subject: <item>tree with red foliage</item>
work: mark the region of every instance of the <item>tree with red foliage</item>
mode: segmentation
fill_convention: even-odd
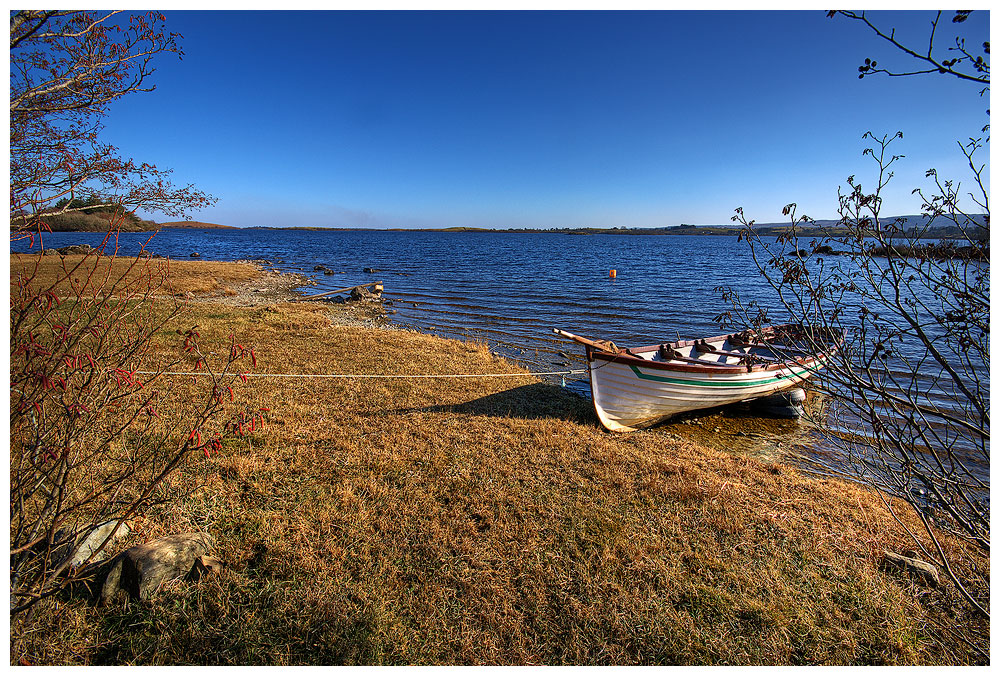
[[[245,422],[261,417],[258,411],[241,411],[222,417],[235,406],[233,388],[240,364],[256,358],[233,339],[223,358],[201,352],[195,327],[183,333],[172,355],[156,338],[182,307],[161,294],[168,268],[145,253],[122,261],[110,247],[111,236],[129,214],[140,208],[176,216],[210,203],[213,199],[191,186],[172,187],[166,170],[120,157],[115,148],[100,141],[101,122],[112,102],[130,93],[149,91],[153,58],[164,53],[180,54],[176,35],[165,31],[163,15],[24,10],[11,12],[10,141],[10,215],[13,239],[41,234],[46,215],[98,208],[110,215],[108,237],[92,254],[44,265],[40,254],[12,275],[10,300],[11,618],[93,573],[95,564],[130,519],[153,505],[177,498],[166,487],[166,479],[191,456],[219,451],[226,436],[240,433]],[[163,371],[185,366],[199,373],[191,390],[163,382]]]
[[[153,91],[148,77],[154,73],[153,58],[166,53],[182,55],[177,39],[181,36],[165,31],[164,16],[156,12],[127,16],[117,12],[101,12],[24,10],[11,12],[10,39],[10,216],[13,229],[22,233],[44,228],[44,213],[62,213],[80,209],[69,205],[83,201],[112,210],[134,211],[139,208],[176,217],[214,202],[211,197],[191,186],[175,187],[169,182],[169,171],[158,169],[155,165],[121,157],[116,147],[100,141],[101,123],[111,103],[131,93]]]

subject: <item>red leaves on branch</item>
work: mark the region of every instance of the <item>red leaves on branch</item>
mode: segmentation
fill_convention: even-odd
[[[128,371],[124,369],[115,367],[111,369],[111,374],[116,378],[116,384],[120,387],[125,386],[142,388],[143,384],[136,376],[135,371]]]
[[[197,347],[196,339],[200,338],[200,334],[195,329],[198,327],[193,327],[184,334],[183,349],[186,352],[193,352]]]
[[[42,446],[37,450],[41,451],[40,464],[44,464],[54,460],[64,460],[68,458],[71,450],[69,446],[55,447]]]
[[[75,402],[68,405],[67,409],[70,414],[75,417],[79,417],[86,413],[90,412],[89,408],[83,404]]]
[[[239,436],[243,436],[248,433],[252,433],[263,428],[264,422],[263,412],[271,411],[267,408],[259,408],[256,412],[252,411],[242,412],[234,415],[226,426],[226,430]]]
[[[100,140],[103,118],[114,101],[133,92],[149,91],[154,59],[180,51],[174,35],[165,30],[163,14],[16,9],[10,12],[9,214],[12,240],[31,239],[51,231],[59,216],[100,215],[108,220],[107,234],[97,254],[76,262],[47,260],[43,267],[56,269],[56,281],[44,279],[42,257],[11,275],[10,324],[10,533],[11,567],[11,618],[74,581],[74,571],[56,570],[47,557],[60,546],[73,543],[60,534],[63,525],[119,519],[165,499],[156,488],[191,450],[220,451],[225,437],[215,419],[221,412],[221,396],[213,399],[208,388],[171,388],[183,405],[157,410],[155,392],[136,372],[162,355],[150,339],[176,316],[153,299],[166,270],[142,257],[125,260],[127,273],[120,278],[105,274],[104,262],[115,262],[118,228],[138,209],[177,217],[215,202],[193,186],[174,187],[166,170],[122,156],[118,149]],[[184,334],[183,350],[170,367],[192,354],[203,360],[195,328]],[[237,375],[227,369],[207,376],[221,393]],[[177,430],[191,429],[188,439],[174,437]]]
[[[28,356],[28,360],[30,361],[32,357],[47,357],[52,355],[51,351],[47,349],[42,345],[33,340],[29,343],[19,345],[15,348],[14,355],[18,356],[23,354]]]
[[[222,448],[222,440],[220,435],[216,434],[211,439],[204,443],[202,441],[201,431],[197,429],[192,430],[188,438],[188,443],[194,442],[191,446],[193,450],[202,450],[206,458],[211,458],[210,451],[220,452]]]

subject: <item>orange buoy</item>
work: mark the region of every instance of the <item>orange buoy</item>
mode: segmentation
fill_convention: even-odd
[[[615,269],[611,269],[609,275],[610,278],[616,278],[616,271]]]

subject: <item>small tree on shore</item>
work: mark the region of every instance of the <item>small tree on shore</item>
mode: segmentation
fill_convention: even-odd
[[[91,209],[133,211],[138,208],[178,216],[211,203],[212,198],[191,186],[175,187],[169,182],[169,172],[149,163],[121,157],[116,147],[100,141],[101,122],[112,102],[132,93],[153,91],[147,79],[154,71],[153,58],[166,53],[182,54],[175,34],[165,31],[163,15],[153,12],[128,16],[118,12],[103,12],[21,10],[10,13],[10,217],[13,230],[24,233],[44,227],[43,213],[63,213]]]
[[[175,35],[164,31],[162,15],[27,10],[10,12],[10,215],[12,239],[41,236],[47,215],[99,210],[109,218],[107,237],[91,254],[44,265],[38,254],[11,277],[10,546],[12,616],[30,609],[83,576],[129,518],[156,503],[177,498],[164,488],[167,478],[194,453],[220,450],[225,435],[239,432],[256,414],[245,410],[222,418],[232,401],[237,366],[254,358],[233,337],[224,357],[209,358],[201,352],[195,327],[177,337],[174,351],[153,339],[177,316],[181,306],[159,295],[169,269],[143,252],[133,259],[117,259],[113,236],[127,215],[138,209],[176,215],[210,204],[212,198],[191,186],[176,188],[155,165],[121,158],[115,148],[100,141],[101,122],[110,103],[127,94],[153,89],[147,82],[156,55],[180,52]],[[189,388],[163,383],[162,372],[176,367],[201,372],[196,386]],[[84,547],[83,542],[102,523],[112,528]]]
[[[211,358],[201,351],[197,326],[175,336],[173,346],[154,339],[179,314],[181,304],[160,297],[168,269],[145,255],[127,259],[91,254],[42,266],[36,256],[11,279],[11,471],[11,615],[18,614],[86,575],[126,521],[153,505],[175,499],[163,482],[194,453],[220,451],[225,437],[237,431],[252,413],[238,412],[222,418],[232,403],[237,368],[251,360],[253,354],[232,339],[226,356]],[[200,373],[194,386],[179,387],[160,374],[173,369]],[[103,523],[111,529],[83,543]]]
[[[923,525],[923,537],[912,533],[923,554],[944,570],[968,604],[988,617],[989,497],[989,193],[977,155],[988,142],[988,136],[959,144],[972,177],[969,190],[928,170],[932,189],[912,191],[921,197],[924,220],[919,224],[885,216],[884,194],[900,156],[891,151],[903,134],[877,137],[869,132],[863,137],[872,143],[863,152],[875,162],[875,180],[869,189],[852,175],[839,195],[839,223],[824,236],[800,237],[799,228],[815,224],[791,203],[783,209],[790,222],[787,232],[773,239],[762,237],[740,207],[733,219],[745,227],[740,238],[746,241],[756,266],[773,291],[777,308],[795,322],[842,331],[847,338],[836,358],[828,364],[819,385],[826,407],[815,419],[827,439],[842,450],[848,475],[909,503]],[[933,72],[956,75],[964,63],[974,74],[962,73],[962,79],[989,86],[988,42],[984,56],[974,57],[958,39],[955,59],[937,61],[933,38],[941,13],[932,23],[930,46],[919,58],[934,65],[932,70],[890,73],[868,58],[860,73],[899,75]],[[728,325],[761,327],[772,321],[773,308],[761,300],[744,300],[734,288],[719,289],[734,308],[717,319]],[[979,579],[971,582],[955,570],[937,534],[944,531],[967,541],[985,562]],[[956,247],[928,247],[925,240],[946,224],[963,233],[966,256],[956,256]],[[894,33],[881,31],[862,14],[846,12],[848,18],[861,21],[911,56],[914,52],[896,43]],[[961,23],[969,14],[961,11],[955,15]]]

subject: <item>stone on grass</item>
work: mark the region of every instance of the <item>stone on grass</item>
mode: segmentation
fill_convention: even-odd
[[[113,542],[126,536],[131,532],[128,523],[111,520],[92,526],[89,532],[85,531],[75,537],[72,542],[68,542],[61,547],[55,557],[59,566],[68,561],[71,568],[75,568],[86,562],[97,562],[107,558],[111,550]],[[60,540],[69,534],[57,533],[56,540]],[[104,540],[109,540],[106,546]],[[104,548],[100,549],[103,544]]]
[[[211,574],[216,574],[221,571],[224,566],[221,560],[215,557],[204,555],[196,559],[190,572],[190,578],[197,580],[205,576]]]
[[[124,590],[133,599],[149,599],[164,582],[188,576],[195,564],[196,559],[206,554],[214,544],[212,537],[204,533],[188,532],[164,537],[145,544],[133,547],[120,555],[110,569],[103,585],[100,598],[102,604],[108,603]]]
[[[905,572],[930,586],[935,587],[939,584],[939,573],[937,569],[933,564],[914,558],[904,556],[887,551],[883,551],[883,563],[886,568]]]

